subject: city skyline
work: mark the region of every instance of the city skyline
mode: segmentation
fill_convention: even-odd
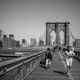
[[[79,34],[80,28],[80,23],[79,25],[80,21],[80,9],[79,11],[80,5],[79,6],[80,2],[79,0],[78,0],[0,0],[0,30],[1,28],[4,32],[4,34],[10,35],[8,34],[13,34],[15,35],[15,39],[17,40],[26,39],[29,41],[29,40],[32,36],[32,38],[37,38],[37,40],[40,36],[41,35],[45,32],[46,28],[46,24],[44,23],[49,22],[70,22],[70,27],[71,31],[75,37],[76,38],[80,38],[80,32]]]

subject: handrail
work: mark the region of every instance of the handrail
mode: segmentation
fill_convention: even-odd
[[[42,55],[44,55],[45,51],[46,50],[38,52],[34,54],[33,54],[23,57],[17,58],[3,62],[0,62],[0,76],[4,74],[9,71],[13,70],[13,69],[17,68],[17,67],[29,62],[30,61],[37,58],[38,57]]]

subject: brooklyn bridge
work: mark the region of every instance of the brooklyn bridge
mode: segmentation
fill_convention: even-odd
[[[6,49],[4,48],[0,49],[0,60],[6,59],[5,61],[1,61],[0,64],[0,80],[80,80],[80,48],[75,46],[74,47],[75,56],[73,61],[73,65],[70,73],[70,76],[68,76],[65,74],[64,74],[66,67],[66,63],[65,59],[63,55],[64,55],[63,49],[64,47],[65,48],[70,45],[72,46],[74,46],[70,44],[75,41],[75,38],[71,32],[70,28],[69,27],[70,23],[68,22],[46,22],[46,29],[45,33],[47,33],[43,36],[45,39],[45,43],[47,43],[43,46],[32,47],[16,48],[12,48],[10,49],[6,48]],[[40,61],[44,59],[45,57],[45,55],[47,48],[50,48],[51,52],[53,56],[53,57],[50,68],[48,69],[43,68],[45,67],[40,66]],[[54,31],[56,35],[55,40],[56,41],[52,44],[51,45],[51,41],[52,43],[50,35],[52,31]],[[60,47],[62,48],[61,51],[58,51],[54,52],[53,49],[56,46]],[[64,33],[64,41],[63,43],[60,36],[60,32],[63,31]],[[16,53],[24,53],[22,54],[14,54]],[[79,45],[80,45],[78,42],[76,43]],[[70,40],[71,38],[71,42]]]

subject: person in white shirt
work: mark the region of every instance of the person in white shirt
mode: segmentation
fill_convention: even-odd
[[[66,59],[66,66],[67,64],[66,73],[69,74],[70,74],[70,70],[72,66],[73,58],[74,55],[75,57],[74,51],[73,53],[74,49],[72,46],[68,46],[67,49],[67,51],[65,51]]]

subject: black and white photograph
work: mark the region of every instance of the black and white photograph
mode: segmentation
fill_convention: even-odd
[[[80,0],[0,0],[0,80],[80,80]]]

